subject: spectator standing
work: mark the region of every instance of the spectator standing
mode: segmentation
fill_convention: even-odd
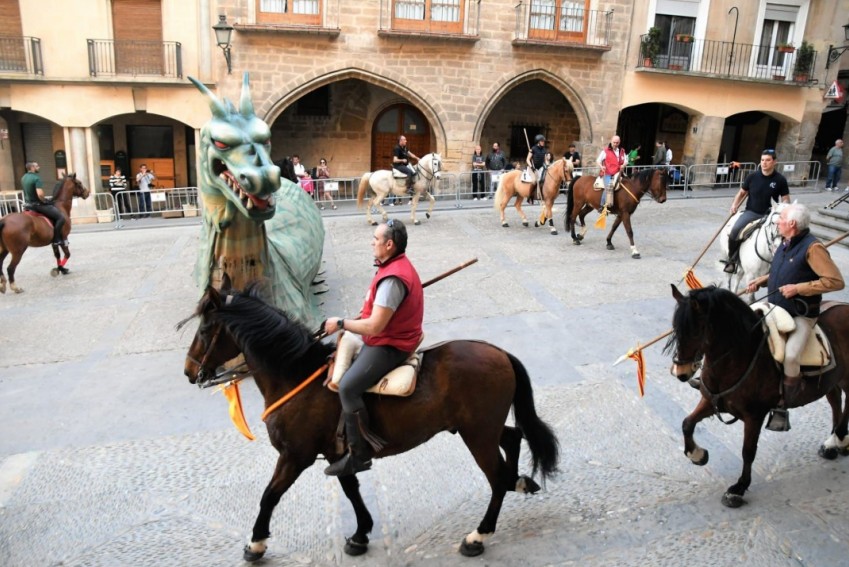
[[[117,209],[119,214],[119,218],[126,213],[126,205],[125,196],[121,193],[128,188],[128,183],[120,168],[116,168],[109,180],[109,188],[113,198],[113,202],[117,204]]]
[[[564,153],[563,157],[568,160],[571,160],[574,168],[579,168],[581,165],[581,157],[580,153],[576,151],[576,147],[575,144],[570,144],[568,151]]]
[[[666,161],[666,149],[663,141],[656,141],[656,147],[655,152],[653,156],[652,164],[656,166],[660,166],[665,165]]]
[[[303,164],[301,164],[300,159],[298,155],[292,155],[292,162],[295,174],[298,179],[301,186],[310,196],[313,196],[314,190],[314,186],[312,178],[305,168]]]
[[[665,157],[665,164],[667,167],[671,166],[673,158],[673,154],[671,149],[666,141],[664,141],[664,147],[666,148]]]
[[[826,158],[827,170],[826,191],[835,191],[839,190],[839,181],[841,174],[843,159],[843,147],[844,143],[842,139],[837,139],[834,146],[828,152]]]
[[[476,145],[472,158],[472,178],[473,200],[483,199],[486,193],[485,188],[485,184],[486,176],[484,172],[486,168],[486,160],[482,153],[482,149],[480,145]]]
[[[325,200],[329,200],[332,209],[338,209],[334,202],[332,196],[325,191],[325,179],[329,179],[331,175],[325,158],[321,158],[318,166],[316,169],[316,176],[318,180],[316,183],[318,193],[319,207],[322,211],[325,208],[323,203]]]
[[[139,191],[138,198],[139,211],[141,218],[148,218],[152,212],[151,187],[155,179],[155,175],[153,171],[148,170],[146,164],[142,164],[136,176],[136,183]]]
[[[492,146],[492,150],[486,158],[485,162],[486,168],[492,172],[497,172],[497,174],[490,173],[490,187],[487,199],[492,198],[497,188],[498,183],[496,175],[503,171],[507,168],[508,160],[501,150],[498,142],[494,142]]]

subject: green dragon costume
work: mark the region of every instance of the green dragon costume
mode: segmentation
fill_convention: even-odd
[[[270,127],[256,116],[250,94],[248,74],[244,73],[239,110],[226,98],[223,102],[193,77],[188,78],[208,98],[213,117],[201,130],[200,151],[200,193],[203,217],[199,251],[194,276],[202,294],[209,284],[220,290],[223,274],[228,275],[235,289],[244,289],[249,281],[265,278],[269,285],[270,301],[310,328],[314,328],[321,320],[317,301],[310,287],[320,269],[324,240],[324,229],[320,215],[310,197],[301,187],[281,177],[279,168],[272,163],[270,155]]]

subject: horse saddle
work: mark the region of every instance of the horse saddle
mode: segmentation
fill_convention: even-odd
[[[521,183],[536,183],[536,177],[535,173],[532,169],[528,168],[522,171],[520,179]]]
[[[767,331],[770,350],[776,362],[784,363],[787,336],[797,327],[794,319],[784,308],[765,302],[759,302],[751,305],[752,309],[762,317]],[[829,370],[834,367],[835,363],[830,343],[821,327],[817,324],[810,335],[807,343],[800,358],[800,363],[803,368],[803,375],[812,374],[819,374]]]
[[[24,214],[37,218],[42,218],[46,222],[47,222],[50,227],[53,228],[54,224],[52,220],[45,215],[39,212],[29,209],[24,210]]]
[[[746,240],[750,236],[760,227],[766,222],[766,216],[761,218],[753,221],[746,225],[740,232],[738,236],[738,240],[742,241]]]
[[[424,338],[423,334],[416,349],[402,364],[385,375],[374,385],[368,389],[367,393],[405,397],[411,395],[415,389],[418,371],[424,351],[417,351]],[[337,349],[333,357],[328,374],[331,379],[325,384],[331,391],[338,392],[338,385],[343,375],[350,367],[363,345],[362,336],[349,332],[343,332],[337,343]]]
[[[409,175],[406,173],[397,169],[393,168],[391,169],[394,178],[399,179],[406,179]]]
[[[605,189],[603,176],[598,176],[593,184],[593,188],[596,192],[601,191]],[[614,192],[619,191],[621,183],[620,185],[621,174],[617,173],[611,180],[611,184]]]

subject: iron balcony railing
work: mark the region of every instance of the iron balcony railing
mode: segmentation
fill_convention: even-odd
[[[687,36],[672,40],[667,46],[662,46],[655,55],[646,43],[646,35],[642,35],[637,68],[653,68],[709,76],[767,80],[800,84],[813,83],[812,76],[816,63],[817,51],[806,54],[773,45],[766,46],[697,39]]]
[[[40,38],[24,36],[0,36],[0,72],[22,73],[33,75],[44,75]]]
[[[610,30],[613,11],[586,10],[582,8],[574,7],[574,3],[557,0],[530,0],[526,2],[521,2],[515,7],[516,15],[515,40],[522,42],[547,42],[603,47],[610,47]]]
[[[143,76],[154,76],[176,78],[182,78],[181,44],[177,42],[144,41],[128,40],[106,40],[88,39],[89,72],[91,76],[115,76],[120,75]]]
[[[381,0],[379,32],[388,33],[396,32],[413,34],[417,33],[444,36],[455,36],[459,38],[479,38],[480,0]]]

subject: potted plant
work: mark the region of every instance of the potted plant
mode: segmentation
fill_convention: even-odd
[[[812,45],[806,41],[803,41],[796,53],[794,68],[794,81],[802,83],[808,83],[815,55],[815,52]]]
[[[772,78],[776,81],[785,81],[786,78],[785,75],[778,74],[774,74]]]
[[[684,33],[680,33],[675,35],[675,40],[678,42],[685,43],[689,43],[693,42],[694,38],[692,35]]]
[[[787,53],[792,53],[795,51],[795,47],[792,44],[788,43],[780,43],[776,45],[778,52]]]
[[[643,66],[647,67],[651,67],[655,66],[657,57],[661,49],[661,30],[657,27],[651,27],[641,40],[641,52],[643,59]]]

